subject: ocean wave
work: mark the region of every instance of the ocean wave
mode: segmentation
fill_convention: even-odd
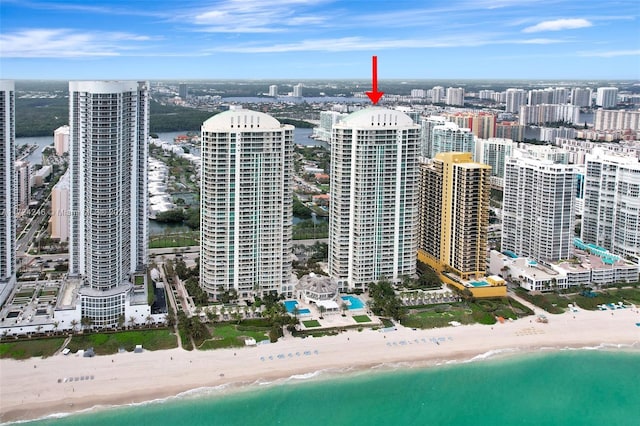
[[[510,354],[522,351],[517,348],[505,348],[503,349],[489,350],[489,351],[479,354],[469,359],[461,361],[462,363],[466,363],[484,360],[496,357],[507,354]],[[452,361],[447,361],[447,364],[456,363],[458,362],[454,360],[450,360]]]

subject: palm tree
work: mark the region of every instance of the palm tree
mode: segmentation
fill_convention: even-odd
[[[298,316],[300,312],[299,308],[296,306],[298,305],[294,306],[293,310],[292,311],[293,314],[295,319],[297,320]]]
[[[323,319],[323,315],[325,311],[326,313],[326,307],[322,305],[319,306],[320,315],[320,319]]]
[[[53,324],[53,331],[56,332],[57,332],[58,326],[59,328],[59,323],[58,321],[54,321]]]
[[[129,319],[129,327],[131,328],[135,325],[136,321],[136,320],[135,316],[130,316]]]
[[[91,318],[85,316],[81,318],[81,323],[83,330],[90,327],[92,325],[92,321]]]
[[[151,325],[153,319],[151,315],[147,315],[145,319],[147,325],[150,329]]]
[[[74,319],[70,322],[70,324],[72,327],[72,332],[75,333],[77,325],[78,325],[78,321]]]
[[[343,302],[341,305],[342,312],[342,316],[343,316],[347,315],[344,313],[348,310],[348,306],[346,302]]]
[[[123,326],[125,322],[125,318],[124,314],[120,314],[118,318],[118,327],[120,330]]]

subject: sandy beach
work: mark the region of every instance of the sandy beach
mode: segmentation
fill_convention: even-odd
[[[537,323],[533,317],[491,326],[476,325],[424,330],[414,330],[400,327],[395,331],[366,330],[345,332],[339,335],[319,338],[285,338],[276,343],[244,348],[190,352],[179,349],[138,353],[125,353],[87,358],[72,354],[18,361],[5,359],[0,360],[0,421],[5,422],[37,418],[56,413],[73,412],[97,406],[121,405],[169,397],[194,389],[224,385],[238,386],[278,380],[319,371],[338,371],[346,369],[363,369],[378,366],[402,364],[411,367],[434,365],[452,361],[465,361],[492,356],[501,353],[523,353],[541,350],[590,347],[619,348],[640,352],[640,312],[634,309],[621,309],[614,311],[582,311],[550,316],[547,324]]]

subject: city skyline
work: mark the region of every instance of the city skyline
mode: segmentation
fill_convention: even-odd
[[[640,77],[640,47],[637,20],[640,8],[632,1],[587,3],[567,0],[531,1],[479,1],[431,2],[425,7],[414,3],[360,2],[341,2],[325,0],[286,0],[270,2],[224,0],[208,2],[136,2],[128,4],[110,1],[95,2],[91,5],[74,2],[6,1],[0,6],[2,78],[52,79],[172,79],[365,78],[369,76],[371,54],[379,56],[379,75],[381,79],[413,78],[526,79],[635,79]]]

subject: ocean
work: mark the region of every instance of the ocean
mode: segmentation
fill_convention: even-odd
[[[289,425],[293,426],[380,425],[637,425],[640,418],[640,353],[632,351],[582,349],[518,354],[487,355],[475,358],[472,362],[450,364],[421,368],[409,368],[405,366],[386,366],[364,371],[323,372],[267,384],[255,384],[239,388],[199,389],[177,397],[131,406],[96,409],[64,417],[50,418],[30,423],[34,425],[190,425]]]

